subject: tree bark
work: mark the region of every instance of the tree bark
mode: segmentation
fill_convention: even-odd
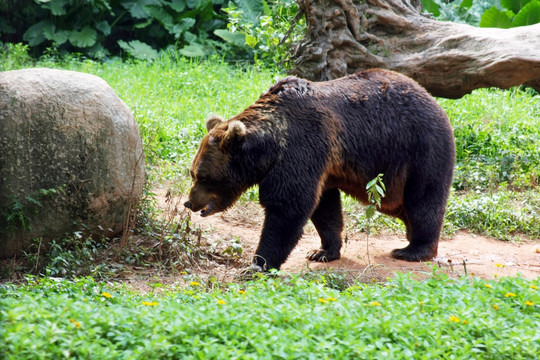
[[[449,98],[459,98],[477,88],[488,87],[508,88],[514,86],[524,84],[540,89],[540,24],[509,29],[479,28],[463,24],[435,20],[421,13],[421,0],[300,0],[300,8],[306,15],[308,29],[305,38],[293,48],[294,67],[292,73],[301,77],[317,81],[331,80],[361,70],[377,67],[394,70],[413,78],[428,90],[432,95]]]

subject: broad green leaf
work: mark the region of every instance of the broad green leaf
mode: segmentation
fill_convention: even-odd
[[[59,45],[63,44],[67,41],[69,33],[69,31],[63,30],[56,31],[56,27],[52,23],[50,24],[46,24],[43,28],[43,35],[44,35],[46,39],[53,41],[57,44]]]
[[[473,0],[462,0],[459,7],[462,9],[470,9],[473,3]]]
[[[438,4],[433,0],[422,0],[422,4],[424,9],[428,12],[432,14],[436,17],[440,16],[440,8]]]
[[[182,48],[179,52],[183,55],[189,57],[201,57],[205,55],[205,52],[203,46],[195,43],[186,46]]]
[[[169,31],[171,31],[174,25],[174,21],[172,16],[163,9],[163,7],[151,5],[147,5],[149,6],[145,6],[145,10],[155,19],[160,23]]]
[[[92,56],[94,58],[101,59],[105,58],[110,55],[110,52],[106,49],[100,43],[96,43],[95,45],[91,47],[86,50],[88,54]]]
[[[138,40],[134,40],[129,42],[125,42],[119,39],[118,45],[129,54],[133,57],[142,60],[152,60],[156,59],[159,55],[159,53],[149,45]]]
[[[100,31],[105,35],[109,35],[111,32],[111,28],[109,24],[106,20],[105,20],[96,24],[96,29]]]
[[[195,9],[201,7],[203,3],[203,0],[187,0],[187,4],[188,8],[193,9]]]
[[[162,4],[157,0],[135,0],[137,1],[122,3],[122,6],[127,10],[128,10],[132,17],[136,19],[145,19],[150,16],[146,10],[145,11],[145,6],[152,5],[160,6]]]
[[[532,0],[501,0],[501,6],[508,10],[510,10],[515,14],[519,13],[522,8],[528,3]]]
[[[170,4],[169,5],[171,8],[178,12],[183,12],[186,6],[186,0],[172,0]]]
[[[243,46],[245,43],[245,36],[242,34],[238,32],[230,32],[229,30],[223,29],[216,29],[213,33],[227,42],[233,44],[237,46]]]
[[[186,42],[191,44],[192,43],[196,43],[197,39],[198,39],[197,35],[189,31],[185,31],[183,34],[183,37]]]
[[[263,0],[262,1],[263,7],[263,11],[264,15],[269,16],[273,15],[272,14],[272,10],[268,4],[267,1]]]
[[[71,44],[75,45],[74,46],[83,48],[85,47],[89,47],[95,44],[97,39],[97,31],[87,26],[80,31],[71,31],[68,38]]]
[[[45,25],[53,24],[48,20],[43,20],[28,28],[23,35],[23,40],[27,42],[31,47],[36,46],[40,44],[46,40],[46,39],[43,33],[43,29]]]
[[[258,42],[256,38],[254,36],[247,34],[245,36],[245,41],[247,45],[253,48],[257,43]]]
[[[171,28],[170,32],[175,35],[175,38],[178,39],[181,35],[183,33],[195,25],[196,20],[191,18],[185,18],[180,21],[180,23],[176,24]]]
[[[265,9],[264,8],[264,4],[263,0],[237,0],[235,3],[238,7],[243,13],[247,20],[252,23],[256,23],[259,17],[264,14]]]
[[[540,0],[532,0],[522,8],[519,12],[515,17],[512,23],[512,27],[525,26],[540,23]]]
[[[65,7],[69,2],[69,0],[38,0],[39,3],[43,4],[42,7],[51,11],[52,14],[56,16],[66,15],[66,11]]]
[[[504,28],[506,29],[511,27],[512,20],[510,16],[507,11],[501,11],[494,6],[489,9],[485,11],[481,18],[479,26],[484,27]]]

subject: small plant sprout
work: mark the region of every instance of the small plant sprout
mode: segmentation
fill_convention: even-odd
[[[385,195],[386,188],[382,179],[384,174],[380,174],[366,184],[366,190],[368,197],[368,201],[369,203],[365,210],[367,222],[366,227],[366,246],[367,252],[368,264],[371,264],[369,250],[369,241],[371,222],[376,210],[380,207],[382,199]]]

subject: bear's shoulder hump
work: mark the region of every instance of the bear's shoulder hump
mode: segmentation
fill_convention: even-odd
[[[281,95],[289,94],[304,95],[308,93],[310,89],[309,82],[306,80],[292,76],[289,76],[277,81],[267,92],[267,94]]]

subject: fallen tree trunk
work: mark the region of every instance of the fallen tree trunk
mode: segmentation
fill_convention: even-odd
[[[435,20],[422,13],[420,0],[302,0],[299,6],[306,16],[308,28],[305,38],[293,48],[294,74],[312,80],[321,81],[341,77],[359,70],[376,67],[394,70],[414,78],[433,95],[450,98],[458,98],[477,88],[488,87],[508,88],[526,83],[540,91],[540,24],[509,29],[479,28],[463,24]]]

